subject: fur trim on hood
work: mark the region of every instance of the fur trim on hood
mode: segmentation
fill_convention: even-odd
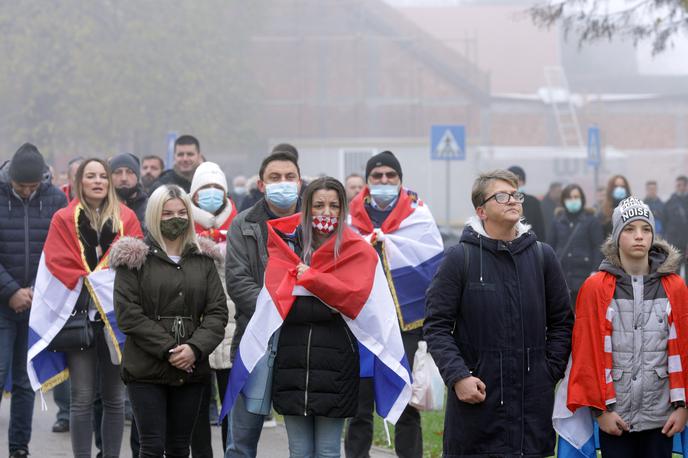
[[[225,256],[222,249],[220,244],[217,243],[209,238],[205,237],[197,237],[199,247],[201,253],[211,258],[217,263],[224,263],[225,259]]]
[[[666,258],[662,264],[656,270],[657,273],[672,273],[677,271],[680,265],[681,259],[681,255],[678,249],[656,235],[651,250],[650,255],[652,255],[652,251],[658,251],[666,254]],[[623,270],[620,258],[618,246],[614,242],[611,234],[602,245],[601,250],[606,262],[622,270]]]
[[[116,268],[121,266],[125,266],[131,269],[138,269],[144,264],[149,251],[149,246],[142,240],[138,238],[128,236],[124,236],[116,241],[111,248],[109,259],[110,268]]]
[[[486,232],[484,228],[483,223],[477,215],[473,215],[465,222],[466,226],[470,226],[473,230],[479,234],[484,237],[491,238]],[[528,232],[531,228],[530,224],[525,224],[521,221],[519,221],[516,226],[517,232],[516,238]]]

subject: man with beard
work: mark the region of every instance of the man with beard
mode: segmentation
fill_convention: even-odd
[[[131,153],[122,153],[110,159],[111,176],[117,195],[121,202],[134,211],[143,229],[144,227],[145,214],[148,198],[139,181],[140,173],[139,159]]]
[[[164,169],[164,162],[159,156],[155,155],[144,156],[142,160],[140,182],[145,192],[149,195],[152,191],[152,186],[162,173]]]

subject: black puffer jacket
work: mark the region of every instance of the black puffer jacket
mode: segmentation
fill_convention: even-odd
[[[283,415],[310,415],[337,418],[351,417],[355,415],[358,402],[359,368],[358,346],[354,336],[348,328],[340,314],[332,311],[318,299],[314,297],[299,297],[295,302],[281,329],[274,371],[273,388],[273,404],[277,412]]]
[[[26,201],[18,197],[14,192],[9,182],[0,182],[0,307],[4,311],[8,306],[9,300],[18,289],[31,286],[34,282],[39,262],[52,217],[59,209],[67,205],[66,197],[59,189],[48,183],[42,183],[32,197]],[[29,311],[25,312],[28,320]]]
[[[125,383],[133,381],[174,385],[204,381],[210,371],[208,356],[223,339],[228,314],[225,295],[211,252],[198,252],[194,247],[187,247],[178,263],[173,262],[162,249],[150,240],[145,242],[124,236],[113,245],[110,255],[110,266],[117,269],[114,288],[114,305],[119,328],[127,337],[123,350],[122,377]],[[169,350],[176,346],[177,342],[189,344],[196,356],[195,370],[189,374],[172,366],[168,361]]]
[[[555,218],[549,231],[549,243],[555,251],[563,269],[569,289],[573,292],[577,292],[585,280],[592,272],[596,271],[602,259],[601,247],[603,242],[603,230],[599,220],[595,215],[593,210],[586,209],[576,214],[572,214],[559,207],[555,214]]]

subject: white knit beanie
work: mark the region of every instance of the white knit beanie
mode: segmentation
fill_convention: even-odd
[[[213,184],[221,186],[226,194],[227,190],[227,183],[225,174],[216,163],[210,162],[204,162],[199,165],[195,171],[192,181],[189,194],[192,198],[199,189],[209,184]]]

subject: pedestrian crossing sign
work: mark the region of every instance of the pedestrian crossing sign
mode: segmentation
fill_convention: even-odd
[[[431,160],[466,160],[465,141],[465,129],[463,125],[435,125],[431,127]]]

